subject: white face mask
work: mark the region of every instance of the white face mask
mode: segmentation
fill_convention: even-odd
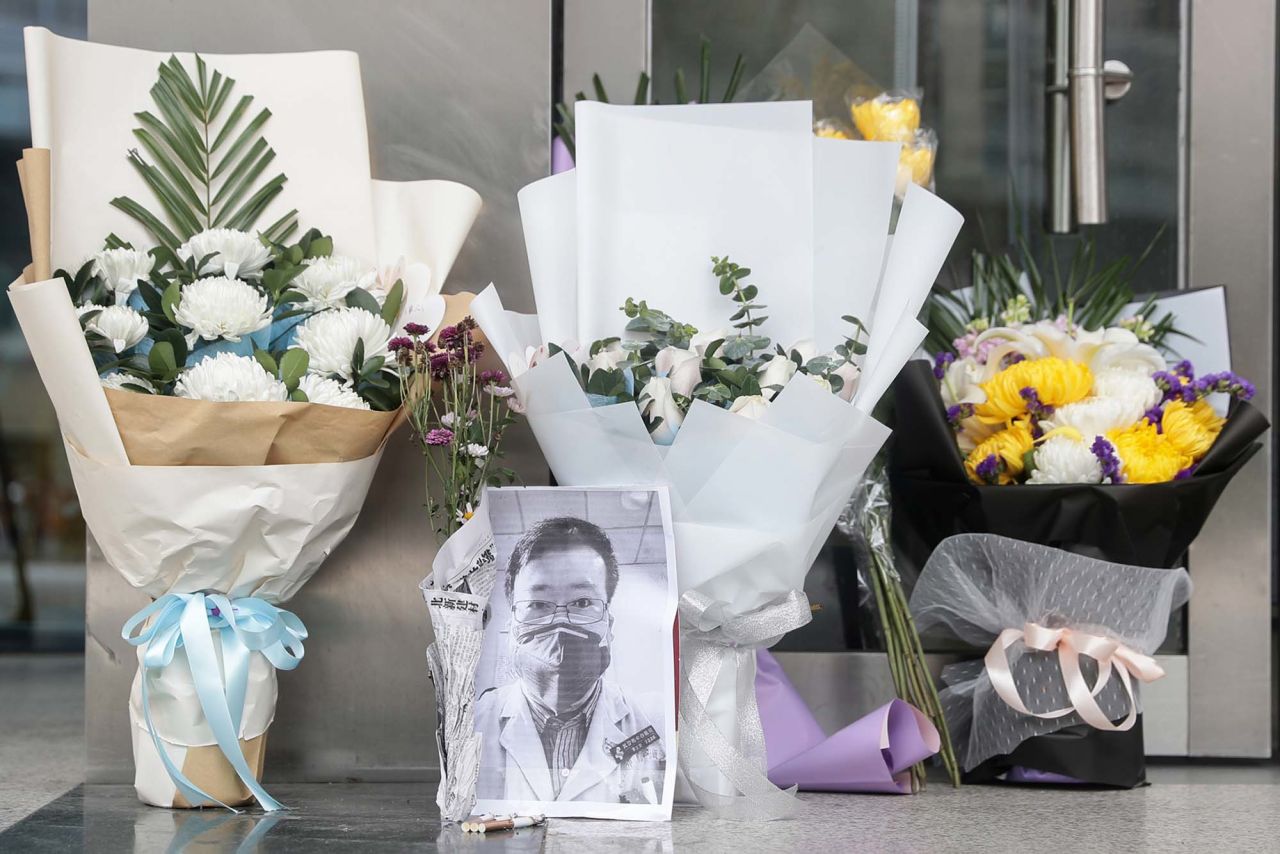
[[[587,626],[558,623],[542,626],[525,626],[515,637],[513,662],[528,694],[539,699],[554,712],[559,714],[569,710],[586,696],[611,663],[611,653],[607,635],[598,633],[596,628],[606,628],[608,624],[604,621]]]

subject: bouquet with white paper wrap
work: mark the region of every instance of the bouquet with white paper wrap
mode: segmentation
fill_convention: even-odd
[[[910,189],[890,248],[888,229],[899,146],[813,138],[808,102],[627,108],[584,102],[577,107],[577,169],[525,187],[520,199],[537,309],[537,319],[504,312],[492,288],[476,298],[471,311],[514,377],[515,389],[558,483],[567,487],[664,483],[670,488],[680,590],[681,656],[680,760],[683,778],[702,803],[735,817],[772,818],[790,813],[795,799],[768,783],[754,689],[754,652],[811,618],[802,580],[860,476],[889,433],[869,412],[925,334],[916,316],[960,226],[961,216],[924,189]],[[841,333],[844,315],[860,318],[870,334],[864,346]],[[766,318],[746,277],[749,273],[772,303]],[[712,275],[708,258],[723,253],[750,264],[750,271],[719,257]],[[624,302],[632,334],[618,341]],[[732,309],[734,330],[712,333]],[[796,346],[774,352],[764,336]],[[655,339],[666,354],[649,359]],[[683,377],[686,360],[695,367],[688,383]]]
[[[474,191],[442,180],[399,185],[371,180],[359,69],[355,54],[343,52],[212,57],[170,56],[63,39],[41,29],[26,30],[33,142],[20,165],[34,261],[8,294],[58,417],[85,521],[109,564],[155,601],[128,621],[123,632],[140,650],[131,706],[138,797],[159,806],[234,805],[256,798],[265,810],[281,807],[260,785],[265,734],[274,717],[277,669],[292,669],[302,657],[306,630],[296,616],[279,608],[306,582],[354,525],[390,432],[400,421],[398,400],[379,395],[384,348],[397,319],[433,324],[444,311],[438,292],[480,206]],[[338,243],[310,231],[299,244],[285,245],[299,220],[325,224]],[[328,337],[300,330],[316,318],[338,318]],[[319,115],[341,116],[316,136]],[[274,180],[262,175],[267,165],[283,170]],[[55,265],[77,273],[51,278]]]

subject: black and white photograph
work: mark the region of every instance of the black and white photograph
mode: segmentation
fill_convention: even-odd
[[[482,740],[476,812],[661,820],[670,818],[675,766],[675,669],[673,632],[676,604],[674,553],[666,489],[503,488],[487,490],[484,502],[492,528],[498,567],[476,683],[475,723]]]

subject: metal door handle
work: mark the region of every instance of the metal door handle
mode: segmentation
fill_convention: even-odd
[[[1103,61],[1104,0],[1055,0],[1051,10],[1048,86],[1049,199],[1047,217],[1049,230],[1059,233],[1071,232],[1076,224],[1102,224],[1108,219],[1104,105],[1125,96],[1131,86],[1133,75],[1128,66],[1117,60]]]

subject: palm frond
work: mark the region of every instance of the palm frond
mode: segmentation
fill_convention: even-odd
[[[572,105],[563,102],[554,104],[552,126],[554,136],[562,140],[572,156],[576,156],[575,126]],[[711,41],[703,36],[700,41],[698,66],[699,74],[697,91],[692,94],[698,103],[712,103],[710,60]],[[744,56],[740,54],[736,57],[726,88],[718,101],[725,103],[731,102],[735,97],[745,72]],[[636,105],[656,104],[660,103],[650,77],[647,73],[642,72],[639,76],[632,103]],[[690,102],[691,97],[684,70],[678,67],[673,76],[673,92],[672,103],[685,104]],[[608,103],[609,99],[601,78],[596,73],[592,78],[593,100]],[[573,101],[587,100],[587,96],[579,91]]]
[[[230,108],[235,80],[213,69],[197,54],[194,79],[175,55],[159,65],[156,82],[150,91],[155,110],[135,113],[139,126],[133,132],[141,147],[130,152],[129,159],[152,193],[160,213],[156,213],[129,197],[117,197],[111,204],[140,223],[161,244],[173,251],[190,236],[214,226],[249,230],[282,189],[287,178],[281,173],[269,178],[264,173],[276,155],[261,133],[271,114],[265,107],[250,116],[253,95],[241,95]],[[296,230],[296,212],[292,212],[263,232],[265,238],[278,242]]]

